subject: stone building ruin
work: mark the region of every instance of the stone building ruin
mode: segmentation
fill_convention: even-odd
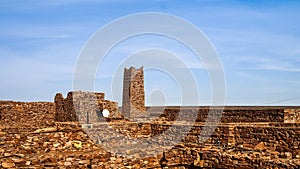
[[[57,93],[54,100],[55,105],[56,109],[55,120],[60,122],[71,121],[79,121],[82,123],[91,123],[101,121],[103,120],[102,110],[107,109],[110,113],[108,118],[121,118],[120,114],[118,110],[118,104],[119,103],[104,99],[104,93],[92,92],[74,91],[68,93],[65,99],[61,93]]]
[[[206,120],[211,107],[207,106],[167,106],[158,117],[150,121],[136,121],[124,119],[119,112],[117,102],[105,100],[104,93],[92,92],[74,91],[68,93],[65,99],[61,93],[56,94],[54,102],[26,102],[0,101],[0,155],[0,168],[129,168],[228,168],[281,168],[300,168],[300,106],[226,106],[222,111],[222,118],[211,135],[204,130]],[[141,115],[146,114],[145,110],[144,99],[145,94],[142,68],[138,69],[131,68],[124,71],[124,110],[130,110],[126,113],[136,112]],[[177,134],[186,132],[186,127],[192,124],[184,121],[174,122],[180,112],[184,118],[190,119],[193,112],[197,112],[197,117],[191,129],[178,143],[174,144]],[[138,141],[150,138],[155,142],[149,141],[154,147],[150,148]],[[109,118],[103,118],[101,114],[106,108],[109,112]],[[111,147],[119,150],[116,154],[102,147]],[[201,142],[201,135],[209,137],[205,142]],[[163,144],[175,145],[168,150]],[[149,156],[161,150],[164,151],[154,156]],[[124,156],[115,155],[119,152],[123,152]],[[161,135],[166,130],[169,134]],[[135,138],[131,143],[128,138]],[[91,130],[81,130],[87,127]],[[218,106],[211,109],[218,110]],[[102,119],[107,121],[102,123]]]
[[[104,99],[104,93],[92,92],[74,91],[68,93],[65,99],[61,93],[57,93],[54,99],[56,109],[55,120],[60,122],[73,121],[79,121],[82,123],[91,123],[95,122],[102,121],[103,117],[102,111],[106,108],[109,112],[109,118],[113,118],[117,119],[122,117],[118,109],[118,103]],[[141,114],[146,111],[145,102],[144,79],[143,67],[138,69],[131,67],[128,69],[124,68],[123,87],[122,116],[129,117],[134,115]]]
[[[122,111],[122,115],[126,117],[128,117],[139,114],[146,111],[145,102],[144,80],[144,78],[143,67],[137,69],[133,67],[131,67],[128,69],[124,68],[123,86],[123,90]]]

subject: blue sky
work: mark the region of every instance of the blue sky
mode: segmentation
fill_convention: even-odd
[[[72,80],[77,58],[85,42],[100,28],[113,20],[126,15],[143,12],[161,12],[171,14],[183,18],[197,26],[210,40],[216,49],[222,62],[226,77],[226,105],[299,105],[300,101],[300,16],[300,2],[284,0],[272,1],[210,1],[206,0],[200,1],[178,1],[174,0],[138,1],[102,0],[98,1],[92,0],[82,1],[78,0],[60,1],[56,0],[42,1],[32,0],[24,1],[2,0],[0,4],[0,56],[1,70],[0,100],[52,101],[55,93],[60,92],[64,94],[72,90]],[[107,64],[99,68],[96,79],[96,90],[105,92],[108,99],[120,100],[121,92],[116,96],[112,96],[110,88],[112,76],[102,71],[111,63],[117,62],[114,58],[123,57],[137,50],[149,47],[162,48],[180,56],[190,67],[197,79],[201,96],[200,102],[204,105],[210,104],[211,95],[207,73],[195,65],[190,52],[178,44],[165,38],[144,36],[128,40],[119,45],[107,55]],[[167,97],[166,101],[168,105],[179,105],[177,89],[173,80],[164,74],[150,70],[145,72],[146,94],[157,88],[163,90]],[[149,94],[146,99],[149,105]]]

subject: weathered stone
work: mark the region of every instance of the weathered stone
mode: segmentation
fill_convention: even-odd
[[[15,163],[21,163],[25,162],[25,160],[21,158],[12,158],[12,161]]]
[[[73,164],[71,162],[67,161],[65,163],[64,161],[64,166],[71,166]]]
[[[15,163],[9,162],[2,162],[2,164],[1,164],[3,168],[14,168],[15,167]]]
[[[144,114],[142,113],[146,111],[145,104],[145,100],[144,83],[144,79],[143,66],[139,69],[133,68],[135,67],[131,67],[128,69],[124,68],[123,90],[122,111],[123,116],[127,117],[143,115]]]
[[[200,143],[198,136],[209,134],[202,131],[204,124],[196,122],[191,129],[181,141],[173,144],[174,136],[182,131],[187,123],[183,122],[174,123],[171,119],[176,115],[177,110],[167,107],[165,113],[155,121],[145,123],[128,121],[122,119],[105,123],[98,123],[91,131],[96,133],[102,131],[98,135],[102,143],[98,145],[85,133],[77,122],[54,122],[54,112],[49,111],[54,108],[48,103],[21,103],[7,102],[8,106],[0,105],[3,117],[0,122],[0,164],[9,163],[16,168],[121,168],[127,167],[132,168],[161,168],[162,150],[165,150],[166,167],[173,168],[173,166],[187,168],[193,165],[209,168],[249,168],[300,168],[299,132],[300,127],[299,123],[285,123],[281,121],[283,108],[266,108],[266,114],[262,114],[264,109],[260,107],[258,112],[255,108],[227,108],[225,114],[225,123],[220,123],[204,143]],[[117,154],[108,153],[102,146],[111,146],[117,147],[113,150],[124,147],[120,152],[128,154],[121,157]],[[144,139],[151,145],[157,145],[153,151],[141,144],[140,139]],[[18,115],[26,120],[17,119],[17,123],[23,122],[18,125],[8,117]],[[187,116],[196,108],[185,108],[182,116]],[[165,137],[151,140],[167,130],[171,132]],[[273,119],[278,120],[270,123],[251,123],[257,119],[261,122]],[[206,110],[197,108],[198,114],[203,118]],[[163,149],[162,143],[172,143],[170,149]],[[110,130],[115,130],[118,135],[106,130],[107,124]],[[240,121],[243,123],[226,123],[231,120]],[[230,146],[226,144],[234,139],[235,143]],[[48,131],[44,128],[55,128],[58,130]],[[81,147],[73,146],[74,141]],[[137,140],[130,143],[131,137]],[[17,109],[12,107],[18,103]],[[54,123],[43,124],[47,121]],[[154,151],[157,155],[150,154]],[[161,119],[168,120],[162,122]],[[48,114],[45,110],[49,109]],[[253,116],[252,120],[249,115]],[[278,110],[278,118],[276,113]],[[241,115],[236,117],[233,115]]]
[[[104,120],[103,118],[102,111],[105,109],[109,110],[109,118],[121,118],[120,114],[118,110],[118,106],[117,102],[113,102],[108,100],[104,100],[104,93],[92,92],[73,91],[68,93],[66,98],[63,98],[61,93],[56,94],[54,99],[56,110],[55,117],[56,121],[64,122],[71,121],[78,121],[83,124],[88,123],[93,123]]]
[[[264,150],[265,148],[264,142],[262,142],[258,143],[256,146],[255,144],[254,150]]]
[[[10,153],[4,153],[4,156],[7,157],[12,156]]]

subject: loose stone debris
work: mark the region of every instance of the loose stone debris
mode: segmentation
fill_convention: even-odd
[[[65,99],[60,93],[56,94],[54,102],[24,102],[0,101],[0,168],[54,168],[122,168],[126,169],[147,168],[176,168],[180,169],[201,168],[289,168],[293,169],[300,168],[300,107],[245,107],[233,106],[222,109],[206,107],[145,107],[144,100],[143,68],[137,69],[131,68],[125,70],[124,76],[123,109],[124,114],[120,113],[118,103],[104,99],[104,93],[75,91],[69,92]],[[216,126],[212,125],[205,127],[208,115],[213,122],[221,115],[220,123]],[[109,110],[109,116],[103,115],[103,110]],[[180,113],[182,121],[176,121]],[[132,115],[136,121],[131,121]],[[209,129],[214,129],[211,134]]]
[[[147,156],[148,150],[137,143],[129,143],[123,147],[127,148],[131,146],[138,148],[124,149],[128,156],[124,157],[104,149],[104,145],[112,145],[119,146],[120,141],[125,142],[115,135],[102,134],[101,143],[97,144],[93,139],[89,137],[78,122],[61,122],[55,121],[55,116],[56,112],[54,103],[42,102],[14,102],[0,101],[0,110],[2,113],[0,132],[0,163],[2,168],[161,168],[165,167],[172,168],[190,168],[194,167],[213,168],[300,168],[300,122],[288,123],[284,121],[284,115],[282,121],[277,117],[277,122],[248,122],[251,120],[243,118],[239,120],[244,122],[230,122],[229,119],[236,120],[228,115],[229,110],[242,112],[246,111],[251,112],[262,112],[263,110],[268,114],[286,112],[284,107],[245,108],[239,107],[228,107],[223,111],[225,112],[224,119],[228,120],[227,123],[221,123],[210,138],[203,143],[199,143],[199,136],[204,123],[200,122],[196,122],[184,139],[169,149],[152,156]],[[176,127],[170,130],[171,134],[161,140],[157,140],[158,143],[172,143],[173,137],[184,126],[184,122],[174,125],[170,112],[177,113],[177,108],[168,107],[160,117],[153,121],[141,123],[137,122],[130,122],[125,119],[121,120],[106,120],[109,122],[99,122],[94,125],[93,130],[96,131],[102,129],[108,124],[111,128],[124,136],[129,136],[133,138],[151,138],[174,126]],[[198,118],[199,120],[206,108],[198,108]],[[195,111],[194,108],[187,107],[184,111]],[[162,148],[157,146],[155,151]],[[254,117],[251,119],[259,119],[259,117]]]

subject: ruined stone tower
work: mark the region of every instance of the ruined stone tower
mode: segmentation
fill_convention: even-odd
[[[130,117],[134,114],[140,113],[146,111],[145,104],[144,79],[143,67],[142,67],[138,69],[131,67],[128,69],[124,68],[123,90],[122,110],[122,114],[126,117]]]

